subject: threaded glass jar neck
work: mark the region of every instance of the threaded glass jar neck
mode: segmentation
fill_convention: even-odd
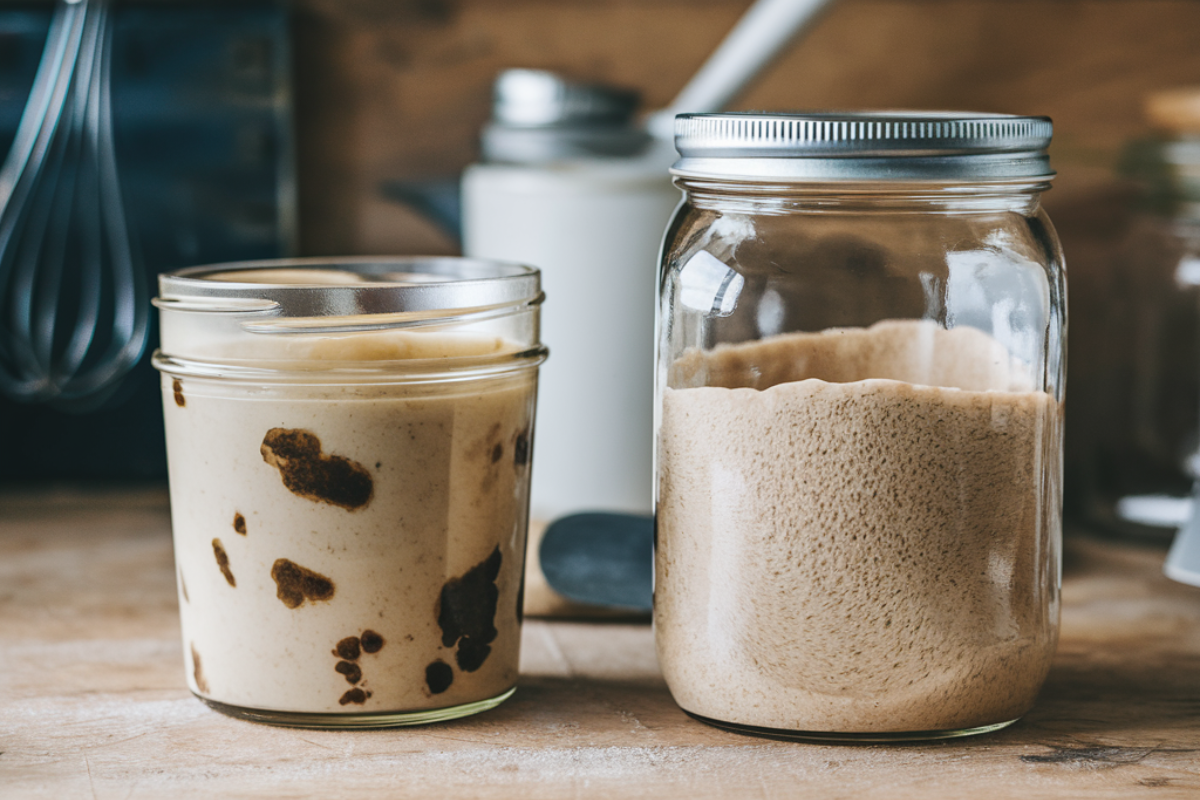
[[[1011,212],[1030,214],[1038,209],[1040,194],[1050,188],[1049,181],[937,182],[838,181],[788,182],[777,181],[763,182],[731,179],[725,180],[676,176],[675,183],[694,207],[750,213],[835,210],[880,211],[915,211],[939,213],[966,213]]]

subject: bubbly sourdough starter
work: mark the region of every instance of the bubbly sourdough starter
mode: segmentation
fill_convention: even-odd
[[[206,698],[247,708],[305,712],[368,713],[444,708],[495,697],[515,685],[518,665],[520,584],[523,566],[535,369],[497,378],[427,385],[257,386],[163,374],[174,533],[187,673],[192,690]],[[310,337],[278,337],[289,358],[353,360],[438,355],[478,356],[506,349],[502,340],[391,332],[332,337],[305,343]]]
[[[684,710],[720,721],[797,731],[878,733],[953,730],[1011,721],[1028,710],[1047,672],[1057,632],[1057,579],[1059,406],[1050,395],[1032,390],[995,340],[971,328],[943,331],[930,323],[893,321],[862,328],[785,336],[688,355],[673,366],[673,385],[709,383],[716,386],[665,390],[661,417],[655,619],[658,653],[671,692]]]

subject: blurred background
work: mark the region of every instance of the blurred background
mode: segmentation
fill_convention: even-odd
[[[411,189],[453,181],[478,156],[480,131],[490,115],[492,83],[504,68],[529,67],[638,90],[647,111],[670,102],[751,4],[748,0],[296,0],[290,3],[158,1],[114,4],[112,98],[116,148],[131,223],[148,279],[161,270],[224,259],[288,255],[458,253],[458,239],[413,203]],[[1044,202],[1063,239],[1070,284],[1067,491],[1072,512],[1101,520],[1111,517],[1113,496],[1129,492],[1186,492],[1191,480],[1184,467],[1199,416],[1196,299],[1178,272],[1188,257],[1187,205],[1169,164],[1189,156],[1171,145],[1189,138],[1188,100],[1147,108],[1156,93],[1200,84],[1200,4],[1189,0],[837,0],[734,102],[731,109],[901,108],[966,110],[1049,115],[1056,125],[1050,159],[1059,176]],[[0,482],[11,485],[58,480],[165,480],[156,378],[143,362],[105,408],[85,411],[0,400]],[[0,3],[0,154],[9,148],[34,77],[53,8],[51,3]]]

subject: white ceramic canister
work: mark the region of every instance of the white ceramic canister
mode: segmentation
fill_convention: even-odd
[[[545,71],[509,70],[497,80],[495,118],[483,134],[484,161],[470,166],[463,175],[463,238],[465,255],[515,261],[540,267],[547,298],[542,317],[543,340],[555,355],[542,370],[531,504],[532,517],[547,522],[577,511],[651,512],[654,306],[657,256],[663,229],[681,196],[667,172],[673,156],[656,149],[650,137],[630,123],[637,96],[607,87],[569,83]]]

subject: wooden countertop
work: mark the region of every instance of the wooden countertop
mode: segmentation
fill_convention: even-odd
[[[242,722],[210,710],[190,695],[184,682],[165,491],[0,493],[0,798],[320,797],[329,800],[387,797],[490,798],[636,797],[753,798],[1190,798],[1200,797],[1200,590],[1172,583],[1161,575],[1162,551],[1069,536],[1065,566],[1062,641],[1047,686],[1028,718],[997,734],[952,742],[901,746],[829,746],[766,740],[723,732],[687,718],[672,702],[656,666],[648,624],[530,620],[525,627],[522,677],[515,697],[492,712],[459,721],[417,728],[348,732],[284,729]]]

